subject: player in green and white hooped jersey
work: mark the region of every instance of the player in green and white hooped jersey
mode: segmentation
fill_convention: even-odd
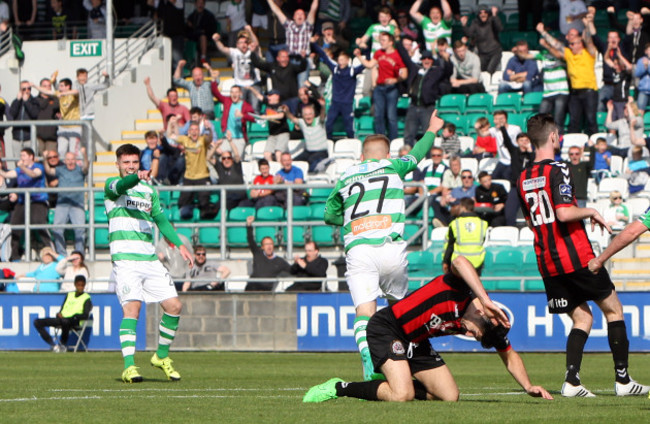
[[[411,7],[409,12],[414,21],[422,28],[426,49],[433,52],[437,52],[437,39],[445,37],[450,45],[451,44],[452,24],[452,10],[447,0],[441,0],[442,11],[438,6],[431,7],[428,17],[419,12],[423,0],[416,0]]]
[[[158,227],[162,235],[173,245],[178,247],[183,258],[192,265],[192,256],[183,244],[162,211],[157,191],[148,182],[150,178],[150,171],[139,171],[140,151],[135,145],[127,144],[119,147],[116,152],[117,164],[120,176],[111,178],[106,181],[104,190],[106,211],[109,219],[109,242],[112,264],[111,281],[115,282],[117,295],[123,310],[123,317],[120,327],[120,339],[124,361],[123,381],[130,383],[142,381],[142,377],[134,363],[134,357],[136,342],[136,327],[142,302],[160,302],[164,312],[159,327],[159,347],[151,359],[152,366],[161,368],[169,380],[179,380],[181,375],[173,369],[168,353],[177,329],[182,305],[177,295],[174,284],[170,276],[155,254],[155,247],[153,243],[154,226]]]
[[[364,371],[364,379],[368,380],[381,376],[375,373],[366,339],[366,326],[369,319],[376,311],[376,300],[380,295],[394,301],[404,297],[408,288],[406,252],[406,242],[402,239],[405,219],[404,189],[403,180],[408,173],[414,170],[430,149],[437,133],[445,123],[433,111],[427,132],[416,144],[410,153],[398,159],[390,159],[390,143],[387,137],[377,134],[366,137],[363,144],[362,162],[347,169],[340,178],[327,201],[324,219],[327,224],[343,226],[343,233],[347,268],[346,277],[356,311],[356,318],[354,323],[355,339],[361,354]]]

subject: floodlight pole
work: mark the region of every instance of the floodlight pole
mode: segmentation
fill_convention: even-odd
[[[106,19],[106,58],[107,68],[106,70],[109,76],[109,81],[113,82],[114,74],[114,50],[113,13],[113,0],[106,0],[106,10],[107,14]]]

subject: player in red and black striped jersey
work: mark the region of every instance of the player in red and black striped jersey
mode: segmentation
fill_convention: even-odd
[[[458,401],[459,391],[454,379],[441,357],[431,346],[428,338],[458,334],[472,336],[480,341],[484,349],[495,347],[506,367],[513,377],[531,396],[552,399],[551,395],[542,387],[532,385],[520,356],[512,348],[507,337],[510,324],[504,312],[490,300],[472,264],[463,255],[452,260],[451,273],[438,277],[400,301],[374,314],[367,325],[367,339],[375,371],[385,374],[386,381],[380,380],[347,383],[339,379],[332,379],[325,383],[312,387],[303,398],[303,402],[320,402],[342,396],[385,401],[432,400]]]
[[[528,224],[535,234],[535,246],[540,274],[542,275],[547,295],[549,311],[554,314],[567,313],[574,324],[567,340],[566,357],[567,371],[561,394],[566,397],[592,397],[596,396],[581,384],[579,374],[584,347],[593,323],[593,317],[587,301],[592,300],[597,304],[605,316],[608,323],[608,338],[614,361],[616,376],[615,390],[617,395],[641,394],[640,385],[630,378],[627,371],[629,346],[622,307],[608,273],[604,268],[594,275],[588,270],[588,262],[595,257],[583,221],[589,219],[593,230],[597,225],[611,233],[611,230],[602,217],[594,208],[578,208],[570,171],[565,164],[554,161],[555,154],[560,148],[558,128],[550,114],[538,114],[529,119],[527,132],[536,149],[535,162],[521,173],[517,185],[522,210]]]

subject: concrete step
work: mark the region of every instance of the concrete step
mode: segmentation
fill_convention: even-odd
[[[130,140],[127,142],[131,142],[135,144],[135,142],[139,142],[143,145],[145,144],[144,137],[144,136],[146,132],[145,130],[125,130],[121,132],[122,138],[121,142],[122,141],[126,140]]]
[[[633,270],[639,272],[650,270],[650,258],[614,258],[611,260],[612,270]]]
[[[94,162],[93,165],[93,171],[96,176],[99,173],[112,173],[117,172],[117,168],[116,167],[115,162]]]
[[[111,172],[97,172],[94,174],[93,181],[93,185],[96,187],[100,187],[104,185],[103,183],[109,178],[114,176],[118,176],[119,174],[115,168],[115,171]]]
[[[144,142],[144,138],[140,138],[142,139],[127,139],[115,140],[111,141],[112,150],[113,152],[117,150],[117,148],[124,144],[129,144],[129,143],[134,145],[141,149],[142,149],[146,147],[146,143]]]
[[[640,258],[650,258],[650,244],[637,244],[635,247],[635,257]]]
[[[114,164],[116,160],[115,152],[113,151],[109,151],[111,152],[97,152],[96,155],[96,162],[103,163],[109,163]]]
[[[162,120],[162,116],[160,110],[156,109],[151,109],[147,110],[147,119],[155,119]]]
[[[162,119],[136,119],[135,122],[135,130],[142,130],[147,131],[152,130],[157,131],[163,129],[163,123]]]
[[[617,291],[650,291],[650,281],[629,281],[625,282],[621,280],[614,280],[613,282]]]

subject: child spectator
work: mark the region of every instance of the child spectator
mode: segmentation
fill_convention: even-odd
[[[596,140],[595,151],[595,159],[593,169],[595,173],[596,182],[599,182],[605,175],[609,175],[611,158],[612,154],[608,149],[607,139],[600,137]]]
[[[284,106],[283,109],[286,115],[294,124],[299,126],[304,136],[305,144],[304,151],[294,159],[298,161],[307,161],[309,164],[309,172],[313,173],[316,172],[317,167],[320,162],[328,158],[327,141],[327,136],[323,125],[324,111],[324,106],[321,110],[321,115],[315,118],[315,109],[311,106],[306,106],[303,110],[303,118],[298,118],[291,114],[287,106]]]
[[[441,146],[444,152],[444,158],[448,158],[452,155],[457,155],[461,154],[460,149],[460,141],[458,136],[456,133],[456,128],[455,124],[451,123],[445,123],[442,129],[442,139]]]
[[[497,150],[497,141],[490,131],[490,122],[485,116],[477,119],[475,127],[477,134],[475,146],[471,154],[466,156],[474,157],[480,159],[487,157],[495,157]]]
[[[257,209],[270,206],[277,206],[279,205],[274,194],[274,190],[260,188],[250,189],[250,198],[243,200],[240,204],[240,206],[247,207],[254,207]],[[270,169],[269,162],[265,159],[260,159],[258,162],[258,167],[260,174],[255,177],[253,181],[253,186],[270,185],[274,185],[274,176],[270,174]]]
[[[614,190],[609,194],[610,203],[603,212],[603,218],[610,227],[615,230],[621,230],[630,222],[630,216],[628,208],[623,202],[622,194],[618,191]]]
[[[365,68],[362,64],[355,67],[350,67],[350,56],[344,51],[339,51],[336,61],[332,60],[322,48],[315,43],[311,43],[312,49],[317,52],[321,59],[329,68],[332,72],[332,98],[325,125],[327,134],[327,138],[332,139],[334,123],[339,115],[343,120],[346,133],[348,139],[354,137],[353,116],[353,106],[357,75],[361,74]]]
[[[613,68],[613,78],[614,88],[612,98],[614,105],[614,110],[612,119],[616,120],[624,118],[624,113],[629,96],[629,89],[632,77],[632,72],[633,66],[623,55],[620,49],[616,48],[616,57],[611,58],[612,54],[609,49],[604,56],[604,62],[608,65]]]
[[[637,61],[635,71],[635,77],[639,79],[637,90],[638,90],[638,99],[637,97],[638,106],[641,111],[645,111],[646,107],[648,104],[650,97],[650,43],[645,44],[645,56],[642,57]]]
[[[146,147],[141,151],[140,160],[140,170],[146,170],[151,171],[150,175],[152,179],[156,179],[158,176],[159,164],[162,147],[161,148],[159,137],[156,131],[151,130],[146,132],[145,137]]]

